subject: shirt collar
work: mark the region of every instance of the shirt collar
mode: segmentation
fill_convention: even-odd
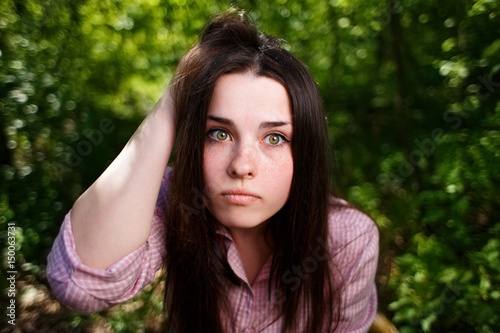
[[[249,284],[238,252],[231,234],[228,229],[228,228],[222,225],[218,225],[216,228],[215,233],[221,237],[221,244],[227,256],[228,262],[230,266],[237,276],[243,281],[251,288]],[[254,283],[255,284],[269,278],[270,271],[272,259],[272,256],[270,256],[262,268],[259,274]]]
[[[232,242],[230,243],[234,243],[232,236],[227,228],[227,227],[224,226],[219,224],[216,228],[215,233],[230,241]]]

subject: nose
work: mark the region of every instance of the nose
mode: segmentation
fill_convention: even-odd
[[[231,177],[245,179],[250,179],[254,177],[256,173],[256,162],[255,157],[254,148],[247,145],[239,145],[236,146],[230,163],[228,167],[228,173]]]

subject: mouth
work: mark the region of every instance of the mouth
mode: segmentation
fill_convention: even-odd
[[[233,190],[228,190],[221,193],[222,197],[227,201],[230,203],[238,205],[247,205],[252,203],[262,198],[258,195],[252,192],[245,190],[235,189],[231,189]]]

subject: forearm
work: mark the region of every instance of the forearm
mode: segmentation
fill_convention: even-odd
[[[75,202],[71,213],[72,225],[76,249],[83,263],[89,267],[104,269],[141,246],[147,239],[150,232],[155,205],[162,179],[175,139],[175,123],[170,104],[164,97],[157,106],[143,122],[118,156],[91,187]]]
[[[54,293],[59,301],[83,313],[92,313],[106,309],[115,304],[123,302],[133,297],[154,279],[156,272],[162,264],[165,251],[165,222],[163,214],[154,215],[150,234],[148,240],[148,246],[142,246],[130,254],[116,262],[106,270],[94,269],[82,264],[78,255],[75,251],[74,237],[72,233],[71,220],[69,214],[65,219],[48,257],[46,272],[47,279]]]

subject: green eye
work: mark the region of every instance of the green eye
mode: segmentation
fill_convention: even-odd
[[[276,135],[272,135],[271,137],[270,135],[269,142],[274,145],[279,143],[280,141],[280,137]]]
[[[265,142],[273,146],[279,146],[281,145],[285,142],[289,142],[283,135],[277,134],[268,134],[264,139]]]
[[[208,131],[207,135],[212,139],[216,141],[225,141],[230,140],[230,136],[228,132],[224,130],[220,129],[214,129],[209,131]]]
[[[222,141],[226,140],[228,136],[226,132],[220,131],[219,130],[216,134],[217,138],[218,139]]]

